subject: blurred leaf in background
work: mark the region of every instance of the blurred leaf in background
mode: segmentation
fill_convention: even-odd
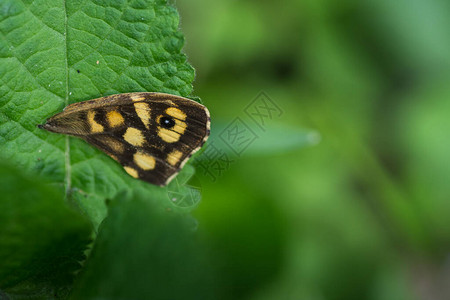
[[[313,0],[259,1],[178,1],[187,42],[187,53],[197,72],[195,90],[210,108],[217,136],[239,116],[257,133],[261,149],[269,149],[284,144],[283,134],[273,139],[245,117],[245,109],[262,90],[284,111],[280,118],[272,118],[270,127],[291,128],[320,137],[319,145],[299,150],[289,147],[266,156],[257,155],[249,149],[248,155],[240,156],[214,180],[199,168],[205,200],[195,212],[200,228],[210,238],[216,259],[220,262],[219,273],[228,281],[228,292],[225,299],[449,299],[450,201],[450,162],[449,83],[450,77],[450,4],[447,0],[387,1],[321,1]],[[208,147],[222,141],[213,137]]]

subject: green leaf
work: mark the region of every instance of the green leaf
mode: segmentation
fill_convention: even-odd
[[[133,200],[129,201],[122,199],[130,196],[120,195],[110,203],[108,216],[100,227],[96,243],[88,260],[79,281],[75,286],[72,299],[218,299],[214,297],[216,283],[205,252],[195,235],[196,221],[183,214],[179,214],[171,210],[167,210],[157,203],[147,201],[145,194],[133,192]]]
[[[248,147],[244,153],[246,155],[271,155],[283,153],[300,149],[304,147],[315,145],[320,142],[320,136],[318,132],[284,125],[272,125],[266,127],[265,131],[261,133],[255,141]]]
[[[169,199],[180,211],[185,210],[189,210],[197,206],[201,199],[201,184],[195,177],[193,178],[195,171],[194,167],[187,165],[183,169],[177,176],[169,185],[169,190],[167,194]]]
[[[250,120],[244,120],[247,127],[247,136],[241,136],[233,129],[234,120],[228,123],[216,121],[211,131],[211,136],[208,143],[219,149],[221,153],[231,156],[236,156],[236,150],[239,150],[239,156],[250,156],[271,155],[283,153],[300,149],[304,147],[315,145],[320,141],[320,134],[316,131],[293,127],[280,124],[275,124],[269,123],[262,129]],[[199,160],[205,160],[209,159],[208,155],[198,157]]]
[[[44,182],[36,179],[27,177],[14,168],[0,165],[0,224],[0,288],[14,298],[29,297],[35,298],[60,297],[67,295],[73,282],[74,272],[81,267],[80,263],[85,258],[83,253],[90,239],[91,228],[88,221],[72,210],[62,201],[63,195],[63,190],[53,188]],[[3,298],[0,290],[0,298]]]
[[[106,214],[104,199],[112,199],[122,190],[142,189],[153,197],[168,199],[166,190],[136,180],[127,175],[121,166],[101,152],[79,139],[50,133],[36,128],[36,124],[44,123],[45,119],[60,111],[68,104],[116,93],[143,91],[158,91],[187,96],[191,93],[194,70],[186,61],[186,56],[180,52],[184,42],[182,34],[178,30],[179,17],[175,9],[162,0],[109,1],[105,0],[86,1],[40,0],[32,1],[2,0],[0,5],[0,152],[3,158],[25,170],[47,177],[61,186],[65,186],[66,194],[92,222],[96,227]],[[166,206],[174,206],[168,200]]]

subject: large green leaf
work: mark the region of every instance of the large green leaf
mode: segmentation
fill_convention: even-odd
[[[191,93],[194,70],[186,61],[185,55],[181,53],[184,38],[178,30],[179,17],[175,9],[167,4],[165,0],[119,0],[115,1],[101,0],[84,1],[42,0],[2,0],[0,5],[0,152],[2,157],[23,169],[44,176],[65,187],[66,195],[98,226],[106,212],[103,199],[113,198],[122,189],[138,189],[146,191],[153,198],[166,199],[166,206],[172,205],[167,195],[167,190],[133,179],[124,172],[121,166],[105,155],[79,139],[58,135],[41,130],[35,127],[52,115],[60,111],[68,104],[116,93],[139,91],[152,91],[165,92],[187,96]]]
[[[111,201],[108,216],[100,227],[96,243],[77,284],[71,299],[218,299],[214,296],[217,286],[217,282],[206,254],[205,248],[201,246],[196,235],[196,222],[192,217],[162,208],[158,203],[149,202],[144,194],[133,192],[132,201],[123,200],[129,196],[119,194],[117,198]]]
[[[67,207],[62,200],[63,190],[53,188],[44,182],[32,178],[13,168],[0,164],[0,225],[0,299],[3,299],[1,289],[16,299],[20,299],[28,297],[32,299],[41,298],[46,298],[50,295],[59,298],[67,294],[71,287],[75,271],[81,267],[81,263],[85,258],[83,253],[90,239],[91,227],[87,220]]]

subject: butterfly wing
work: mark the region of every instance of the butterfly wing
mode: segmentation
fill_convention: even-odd
[[[210,118],[208,110],[202,105],[190,99],[162,93],[130,93],[115,95],[73,104],[68,106],[63,112],[51,118],[41,127],[50,131],[78,136],[103,151],[123,165],[124,169],[132,176],[160,186],[168,184],[184,165],[191,155],[198,151],[207,139],[210,132]]]

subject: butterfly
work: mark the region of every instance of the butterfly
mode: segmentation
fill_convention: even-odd
[[[146,92],[118,94],[68,105],[62,112],[51,117],[43,124],[37,127],[53,132],[65,134],[82,138],[104,152],[122,165],[125,171],[131,176],[159,186],[165,186],[173,179],[192,155],[199,150],[206,141],[210,133],[210,114],[206,107],[192,100],[171,94]]]

